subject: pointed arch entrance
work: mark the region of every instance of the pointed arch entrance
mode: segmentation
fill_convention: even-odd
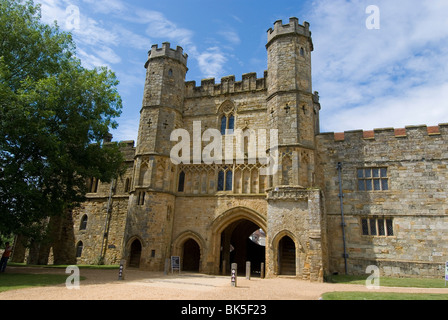
[[[186,241],[185,242],[183,246],[182,263],[182,270],[185,271],[195,272],[199,272],[200,268],[200,256],[201,258],[200,248],[199,244],[194,240],[190,238]]]
[[[286,235],[279,241],[278,248],[278,257],[279,275],[296,275],[296,250],[294,241],[288,236]]]
[[[173,244],[173,248],[172,255],[181,257],[181,270],[185,271],[194,272],[203,272],[204,270],[203,262],[204,251],[206,247],[204,239],[197,233],[193,231],[189,230],[182,233],[174,240]]]
[[[128,262],[129,267],[139,268],[140,266],[140,262],[142,250],[142,246],[140,240],[136,239],[132,242],[132,243],[130,247],[130,251],[129,264]]]
[[[250,237],[258,230],[262,230],[264,235],[266,230],[266,223],[264,217],[250,209],[242,207],[237,207],[226,212],[216,219],[213,224],[215,246],[215,267],[216,273],[229,274],[232,263],[237,263],[238,267],[238,272],[244,274],[247,260],[251,262],[251,272],[255,275],[260,273],[261,263],[266,261],[266,247],[257,241],[253,241]]]

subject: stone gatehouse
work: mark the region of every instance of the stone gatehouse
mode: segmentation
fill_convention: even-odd
[[[75,244],[79,263],[92,263],[102,256],[107,264],[115,264],[125,258],[128,266],[157,271],[164,271],[165,261],[172,256],[181,256],[181,269],[213,274],[228,273],[230,264],[236,262],[243,269],[246,261],[252,261],[252,272],[259,272],[261,263],[265,264],[267,277],[286,274],[321,282],[325,274],[350,272],[364,274],[368,265],[377,265],[383,274],[398,276],[443,276],[443,262],[448,259],[448,204],[446,199],[448,180],[448,124],[431,127],[421,126],[402,129],[379,129],[369,132],[321,133],[319,126],[320,103],[318,93],[312,90],[311,56],[314,49],[309,24],[292,17],[287,24],[277,20],[267,35],[267,70],[260,79],[255,73],[245,73],[238,82],[234,76],[223,77],[219,84],[213,79],[204,79],[199,86],[193,81],[185,82],[188,57],[180,47],[172,48],[168,42],[151,48],[145,67],[147,71],[137,144],[132,141],[122,142],[128,170],[126,174],[110,185],[92,179],[87,201],[74,213]],[[192,140],[199,141],[206,129],[216,129],[223,134],[222,139],[233,139],[232,130],[276,129],[278,133],[278,170],[272,175],[262,175],[263,164],[252,161],[250,152],[245,148],[242,156],[220,164],[190,163],[174,164],[169,155],[177,141],[169,141],[174,129],[184,129],[191,133]],[[195,123],[200,123],[199,135],[193,133]],[[202,138],[202,149],[209,144]]]

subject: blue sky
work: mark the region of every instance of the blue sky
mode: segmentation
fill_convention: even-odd
[[[298,17],[300,23],[310,22],[315,50],[312,57],[313,71],[313,90],[319,92],[321,99],[321,129],[325,132],[338,132],[359,129],[371,130],[378,128],[425,124],[431,126],[448,122],[448,0],[408,0],[404,1],[362,0],[269,1],[261,0],[218,1],[186,0],[157,1],[129,0],[34,0],[42,5],[43,21],[50,23],[56,20],[62,29],[72,32],[77,45],[77,54],[85,67],[107,66],[115,72],[120,82],[119,91],[123,99],[123,114],[118,120],[119,128],[113,132],[115,141],[137,140],[137,136],[145,73],[144,65],[151,45],[170,41],[172,47],[180,45],[189,56],[187,81],[195,80],[199,86],[202,78],[215,77],[218,84],[223,76],[234,75],[238,81],[244,73],[255,72],[261,78],[267,67],[266,40],[268,30],[277,19],[288,23],[290,17]],[[367,30],[366,21],[370,16],[365,9],[370,5],[376,5],[380,11],[379,30]]]

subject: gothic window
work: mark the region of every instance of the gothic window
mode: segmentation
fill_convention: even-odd
[[[184,192],[185,190],[185,173],[186,172],[182,171],[179,176],[178,191],[179,192]]]
[[[84,242],[80,241],[77,243],[76,250],[76,257],[79,258],[82,256],[83,247],[83,243]]]
[[[97,193],[98,189],[99,180],[98,179],[93,177],[88,179],[88,186],[87,184],[88,192],[91,193]]]
[[[169,77],[172,77],[173,75],[173,70],[171,69],[169,69],[168,74]]]
[[[233,114],[231,114],[228,118],[228,124],[227,128],[228,130],[232,130],[232,132],[235,128],[235,119]]]
[[[385,191],[389,190],[389,185],[388,172],[387,168],[363,168],[357,170],[358,186],[358,191]]]
[[[221,121],[221,133],[222,135],[226,135],[226,130],[233,131],[234,131],[235,127],[235,119],[233,114],[231,114],[227,116],[226,115],[222,116]]]
[[[231,191],[232,189],[232,179],[233,175],[231,170],[227,171],[226,175],[226,179],[225,190],[227,191]]]
[[[143,206],[145,203],[145,197],[146,193],[144,191],[140,191],[139,193],[138,191],[137,199],[137,203],[139,206]]]
[[[304,51],[303,47],[301,47],[300,50],[300,54],[303,58],[305,52]]]
[[[224,171],[222,171],[220,170],[218,174],[218,186],[217,190],[220,191],[224,191],[224,186],[225,176]]]
[[[221,134],[224,135],[225,135],[227,127],[227,117],[225,116],[224,115],[221,119]]]
[[[217,191],[232,191],[233,187],[233,173],[230,169],[226,171],[226,167],[218,172],[218,186]]]
[[[88,217],[87,215],[84,215],[81,220],[80,226],[79,230],[86,230],[87,227]]]
[[[225,135],[227,130],[231,131],[235,130],[235,111],[234,104],[230,101],[225,101],[221,106],[219,111],[220,115],[219,122],[220,120],[220,130],[222,135]]]
[[[126,193],[130,191],[130,178],[127,178],[125,182],[125,190],[124,190]]]

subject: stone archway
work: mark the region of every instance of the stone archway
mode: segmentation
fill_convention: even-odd
[[[281,239],[278,244],[278,265],[279,275],[296,275],[296,247],[294,242],[289,236],[285,235]]]
[[[193,239],[192,240],[191,238],[186,241],[183,243],[182,265],[181,269],[184,271],[197,272],[199,272],[200,268],[200,257],[201,259],[200,247],[198,243]]]
[[[203,262],[205,243],[202,237],[198,234],[192,231],[186,231],[178,236],[173,243],[173,248],[172,255],[181,257],[181,270],[187,271],[198,272],[203,272],[204,269]]]
[[[213,236],[213,254],[214,266],[213,273],[218,274],[222,273],[226,274],[230,272],[231,263],[237,263],[239,271],[244,273],[246,261],[251,261],[252,265],[252,271],[256,272],[260,272],[261,263],[266,261],[266,250],[264,246],[255,245],[249,238],[254,232],[261,229],[266,233],[266,222],[265,218],[253,210],[243,207],[237,207],[227,211],[218,217],[212,224]]]
[[[129,267],[139,268],[140,267],[140,263],[142,250],[142,245],[139,239],[134,239],[136,240],[133,240],[130,246],[130,254],[128,264]]]
[[[271,251],[270,253],[271,257],[271,263],[270,269],[273,275],[289,275],[298,276],[301,274],[302,270],[301,262],[304,257],[302,256],[303,248],[300,242],[294,234],[287,230],[283,230],[275,235],[270,245]]]

